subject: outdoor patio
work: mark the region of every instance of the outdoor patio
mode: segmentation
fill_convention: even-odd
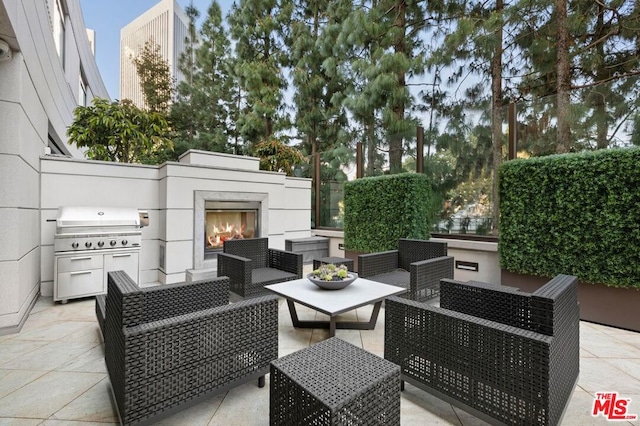
[[[116,424],[117,418],[111,399],[101,337],[95,315],[93,298],[72,300],[67,304],[54,304],[51,297],[40,297],[20,333],[0,337],[0,425],[31,425]],[[595,425],[608,423],[603,417],[593,418],[591,414],[595,391],[617,391],[621,397],[632,399],[628,414],[640,414],[640,334],[581,321],[580,378],[564,417],[563,425]],[[268,425],[269,401],[269,374],[265,386],[262,390],[253,382],[235,388],[164,420],[159,425]],[[401,420],[403,425],[473,425],[486,424],[472,416],[408,384],[401,397]],[[281,298],[279,310],[279,355],[285,355],[327,338],[328,330],[293,329],[286,302]],[[379,356],[383,356],[384,312],[382,308],[375,331],[337,330],[336,335]],[[352,320],[357,315],[361,320],[370,317],[371,307],[367,306],[351,314]],[[312,319],[316,312],[299,306],[300,319]],[[616,423],[640,425],[640,421],[624,422]]]

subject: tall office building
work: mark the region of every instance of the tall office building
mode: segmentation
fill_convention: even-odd
[[[123,28],[120,37],[120,80],[119,99],[130,99],[139,107],[144,107],[144,99],[133,59],[141,50],[147,41],[152,41],[160,46],[160,53],[169,65],[171,74],[174,78],[176,84],[182,80],[183,76],[178,67],[180,55],[185,49],[185,39],[188,34],[189,19],[176,0],[162,0]]]

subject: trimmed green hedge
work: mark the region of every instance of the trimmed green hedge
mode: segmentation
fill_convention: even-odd
[[[397,174],[357,179],[344,184],[344,243],[347,250],[359,252],[377,252],[396,249],[399,238],[429,239],[433,219],[432,206],[432,193],[430,181],[426,175],[413,173]]]
[[[604,284],[613,287],[640,288],[640,148],[603,150],[585,153],[558,155],[505,162],[499,170],[500,194],[500,226],[499,255],[501,267],[513,272],[550,277],[560,273],[575,275],[583,282]]]

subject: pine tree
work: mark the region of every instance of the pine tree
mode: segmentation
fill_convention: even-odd
[[[389,167],[392,174],[402,170],[402,156],[406,149],[402,144],[415,134],[416,121],[408,115],[413,99],[407,85],[406,74],[418,74],[422,72],[422,61],[418,52],[420,30],[424,23],[424,1],[374,0],[370,2],[364,1],[356,5],[344,22],[337,42],[350,59],[342,65],[342,71],[346,79],[351,79],[353,90],[345,100],[345,104],[362,128],[367,154],[367,174],[380,173],[380,160],[378,150],[387,147],[389,154]],[[382,139],[388,143],[383,145]]]
[[[460,153],[456,156],[456,181],[465,181],[468,177],[469,166],[473,167],[475,177],[487,177],[493,175],[493,182],[491,190],[493,232],[497,233],[499,197],[497,171],[502,161],[503,132],[504,80],[503,56],[512,54],[513,46],[513,39],[504,40],[505,28],[509,24],[505,17],[504,4],[502,0],[494,2],[449,2],[444,11],[436,9],[432,10],[433,15],[442,26],[432,31],[438,39],[443,39],[445,43],[433,51],[428,62],[433,68],[442,65],[452,71],[448,82],[458,84],[466,81],[469,74],[474,74],[478,82],[472,85],[465,91],[466,99],[462,100],[460,105],[467,109],[486,107],[490,112],[490,132],[482,125],[476,126],[472,132],[463,132],[461,137],[449,137],[443,141],[450,142],[449,148]],[[472,152],[478,156],[463,155],[464,152]],[[458,107],[449,107],[449,111],[457,111]],[[453,147],[461,143],[465,146]]]
[[[555,0],[555,20],[557,31],[557,47],[556,51],[557,67],[557,108],[558,132],[556,149],[556,153],[564,153],[570,151],[571,141],[570,106],[571,70],[571,61],[569,47],[570,42],[567,13],[567,0]]]
[[[180,60],[180,68],[185,78],[178,87],[178,99],[172,110],[172,120],[177,133],[177,139],[182,140],[179,151],[183,151],[189,148],[220,152],[230,152],[229,140],[233,127],[229,115],[232,101],[233,81],[229,73],[230,55],[230,42],[222,20],[221,10],[218,2],[213,0],[200,30],[196,34],[195,21],[200,14],[194,6],[187,7],[186,12],[190,19],[190,35],[187,40],[187,47]]]
[[[234,4],[228,18],[231,36],[235,42],[236,57],[235,72],[239,79],[238,81],[246,97],[237,121],[238,131],[248,146],[267,139],[275,133],[288,127],[288,122],[283,110],[283,91],[288,87],[283,70],[283,34],[290,17],[290,3],[281,4],[276,0],[240,0],[239,4]]]
[[[636,77],[640,72],[637,50],[640,27],[638,16],[638,1],[626,0],[608,2],[585,0],[559,0],[553,2],[538,0],[536,9],[531,9],[526,15],[528,24],[522,26],[518,38],[530,72],[519,87],[523,96],[539,97],[554,95],[558,102],[542,108],[536,106],[538,112],[531,115],[530,122],[525,124],[524,128],[535,131],[537,145],[529,147],[532,153],[562,152],[592,148],[604,148],[610,146],[617,131],[624,128],[623,122],[630,106],[637,100],[637,96],[629,95],[639,88]],[[544,149],[544,142],[555,145],[555,150]],[[549,117],[558,116],[557,128]],[[564,70],[562,77],[559,73],[558,65]],[[558,19],[565,20],[563,25],[558,25]],[[566,18],[562,16],[566,7]]]
[[[291,76],[294,92],[293,99],[295,107],[295,125],[304,150],[309,153],[326,152],[349,140],[346,133],[347,119],[345,111],[340,102],[345,83],[334,71],[326,68],[325,61],[329,60],[336,61],[330,48],[322,45],[325,41],[322,36],[330,21],[335,18],[329,15],[329,0],[317,1],[297,2],[294,8],[290,35],[286,39],[290,54]]]
[[[196,115],[199,126],[198,131],[198,147],[202,149],[221,152],[230,152],[229,139],[232,134],[233,125],[229,117],[233,102],[233,79],[230,74],[231,54],[230,39],[223,24],[221,9],[217,1],[213,0],[208,10],[207,15],[200,32],[200,45],[196,51],[197,72],[194,77],[193,102],[195,109],[191,112]]]
[[[294,123],[303,153],[320,156],[320,182],[312,182],[320,194],[321,203],[320,218],[312,218],[318,226],[335,226],[331,208],[333,191],[331,189],[334,183],[340,184],[348,179],[343,168],[353,161],[353,146],[349,146],[352,139],[348,126],[348,120],[345,109],[342,105],[346,83],[335,71],[335,63],[342,60],[334,56],[333,47],[335,43],[330,34],[344,18],[343,13],[337,13],[336,2],[323,0],[298,2],[294,6],[291,25],[285,41],[289,50],[289,61],[295,111]],[[311,170],[307,170],[306,174],[311,178]]]

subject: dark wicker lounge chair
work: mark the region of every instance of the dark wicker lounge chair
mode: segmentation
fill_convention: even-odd
[[[231,291],[243,297],[253,297],[272,293],[264,289],[264,285],[273,284],[302,278],[303,255],[287,251],[268,248],[268,238],[253,238],[251,239],[229,240],[224,242],[223,253],[218,254],[218,261],[217,272],[218,276],[229,276]]]
[[[398,244],[398,249],[384,252],[358,255],[358,273],[360,277],[387,284],[403,287],[409,290],[402,297],[419,301],[426,301],[437,296],[440,280],[444,278],[454,278],[454,258],[447,256],[447,244],[422,240],[408,239],[399,239]]]
[[[225,391],[247,381],[257,379],[260,387],[264,386],[264,375],[269,372],[270,362],[278,357],[278,303],[275,295],[228,304],[229,296],[228,278],[224,277],[187,284],[166,285],[140,289],[123,270],[109,273],[103,334],[105,343],[105,358],[112,390],[121,424],[148,424],[195,404],[216,393]],[[95,308],[99,316],[102,312],[104,297],[99,297]]]
[[[513,288],[474,282],[464,283],[444,279],[441,284],[440,308],[391,296],[386,301],[385,324],[385,358],[401,366],[401,379],[414,385],[491,423],[529,425],[555,425],[559,423],[576,384],[579,372],[579,307],[577,299],[577,278],[572,276],[559,275],[533,293],[525,293]]]

